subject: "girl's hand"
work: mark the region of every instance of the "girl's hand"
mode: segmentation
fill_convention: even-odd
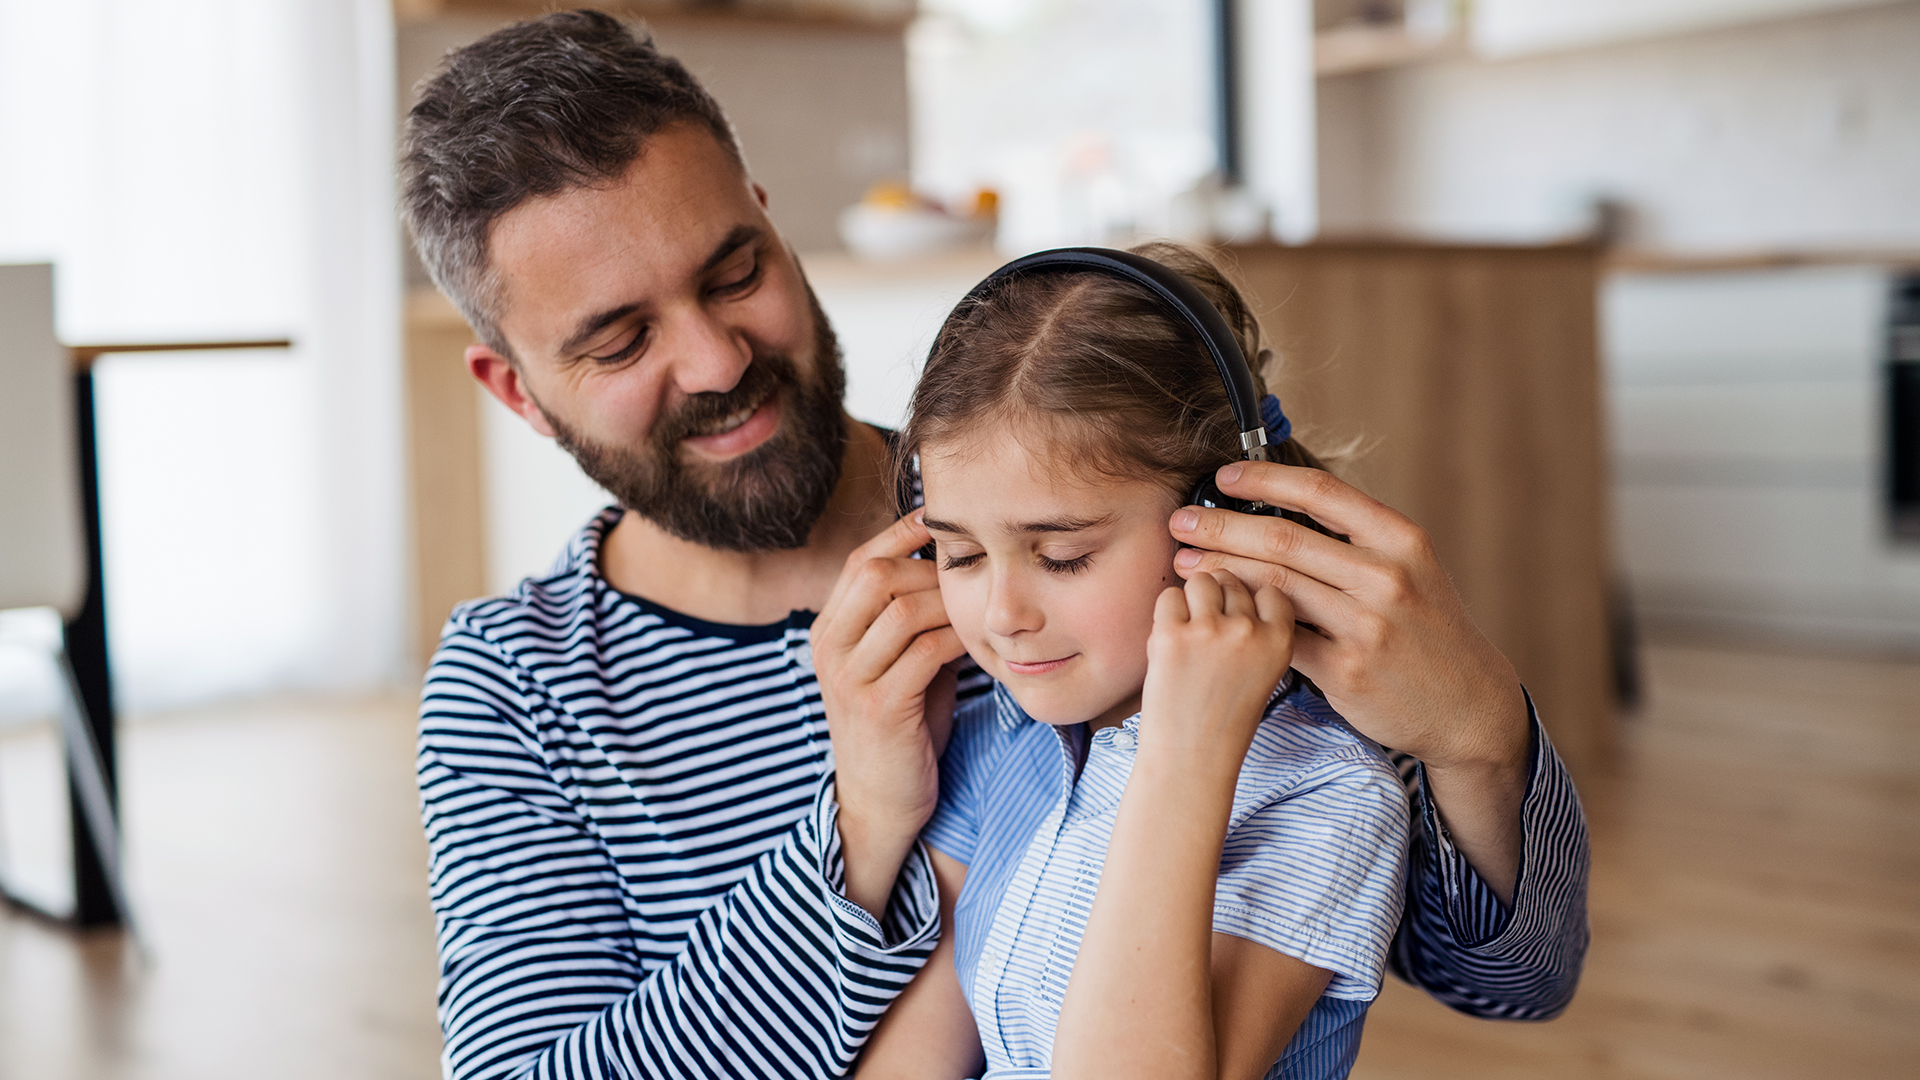
[[[1292,605],[1278,589],[1265,584],[1254,594],[1232,573],[1223,572],[1194,574],[1182,588],[1168,588],[1159,596],[1148,646],[1148,669],[1143,691],[1141,737],[1153,745],[1156,753],[1196,759],[1232,769],[1228,776],[1236,776],[1273,691],[1289,666],[1293,649],[1294,617]]]

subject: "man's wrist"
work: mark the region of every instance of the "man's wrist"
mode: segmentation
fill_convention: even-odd
[[[1450,726],[1447,745],[1428,748],[1425,753],[1406,750],[1421,760],[1430,775],[1437,773],[1467,779],[1524,777],[1529,773],[1532,747],[1532,716],[1524,690],[1517,680],[1506,686],[1490,692],[1476,722]]]
[[[883,919],[900,871],[927,815],[869,815],[843,802],[837,820],[841,843],[844,894],[848,900],[864,909],[876,919]]]
[[[1504,904],[1511,904],[1517,887],[1524,837],[1522,810],[1532,777],[1533,719],[1524,691],[1515,686],[1519,717],[1500,717],[1492,737],[1483,730],[1477,751],[1438,761],[1424,759],[1426,790],[1433,809],[1455,847]]]

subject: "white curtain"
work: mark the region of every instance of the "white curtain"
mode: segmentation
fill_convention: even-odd
[[[0,0],[0,261],[54,261],[60,336],[69,343],[293,337],[294,351],[107,358],[96,371],[111,646],[122,703],[146,710],[282,689],[356,691],[397,681],[403,671],[405,564],[399,346],[399,269],[391,171],[394,115],[391,11],[385,0]]]

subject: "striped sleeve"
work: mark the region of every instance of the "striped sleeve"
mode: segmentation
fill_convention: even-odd
[[[1523,855],[1511,907],[1502,903],[1453,844],[1430,799],[1423,766],[1404,758],[1414,809],[1415,835],[1407,911],[1391,953],[1394,972],[1456,1010],[1489,1019],[1544,1020],[1558,1016],[1573,998],[1589,940],[1586,904],[1589,864],[1588,838],[1583,810],[1571,779],[1534,713],[1532,717],[1534,756],[1522,813]]]
[[[636,908],[602,836],[539,742],[538,714],[553,705],[490,641],[455,624],[427,676],[418,763],[441,959],[440,1014],[446,1041],[442,1067],[452,1080],[528,1077],[584,1078],[827,1077],[846,1073],[878,1018],[932,952],[938,933],[937,891],[924,850],[911,854],[884,921],[844,899],[831,776],[816,787],[812,808],[732,886],[703,908],[670,954],[644,949],[634,932]]]

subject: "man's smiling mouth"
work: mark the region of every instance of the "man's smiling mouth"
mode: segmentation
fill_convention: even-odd
[[[733,413],[716,419],[688,433],[690,437],[703,437],[724,434],[736,429],[747,422],[765,403],[765,399],[746,406]]]

